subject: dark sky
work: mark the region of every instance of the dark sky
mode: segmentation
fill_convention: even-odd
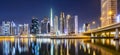
[[[74,16],[74,15],[78,15],[79,17],[79,24],[80,26],[84,24],[82,23],[90,22],[94,21],[94,20],[98,22],[100,17],[100,0],[18,0],[20,1],[16,0],[0,0],[0,25],[4,20],[7,21],[12,21],[12,19],[15,23],[20,24],[26,23],[30,23],[31,20],[33,16],[37,17],[40,20],[44,18],[44,16],[48,16],[49,18],[50,14],[50,8],[53,8],[53,12],[55,16],[56,15],[59,16],[61,11],[65,12],[65,15],[70,14]],[[118,12],[119,14],[119,10],[120,10],[118,7]],[[117,4],[120,5],[120,3]],[[118,2],[120,2],[119,0]]]

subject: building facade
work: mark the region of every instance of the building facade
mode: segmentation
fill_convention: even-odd
[[[54,21],[54,31],[57,35],[58,29],[58,16],[55,16]]]
[[[78,34],[78,16],[76,14],[75,19],[75,34]]]
[[[37,18],[33,18],[32,21],[30,28],[30,34],[39,34],[40,30],[39,32],[40,29],[40,25],[39,22]]]
[[[45,17],[41,22],[41,34],[46,34],[50,33],[50,24],[48,20],[49,19]]]
[[[117,0],[101,0],[101,19],[100,17],[101,22],[101,26],[104,26],[109,25],[115,23],[115,20],[117,12]]]
[[[64,12],[61,12],[60,17],[60,33],[63,34],[64,34],[65,26],[65,16]]]
[[[9,21],[5,22],[7,21],[3,21],[2,24],[2,35],[11,35],[11,30],[10,32],[11,28],[10,30],[11,24]]]

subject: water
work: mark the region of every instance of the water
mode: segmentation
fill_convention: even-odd
[[[102,55],[106,54],[107,55],[111,55],[111,54],[106,52],[100,48],[96,47],[93,45],[89,43],[85,43],[84,40],[78,39],[55,39],[39,38],[35,39],[37,38],[13,38],[11,39],[4,39],[0,41],[0,55]]]

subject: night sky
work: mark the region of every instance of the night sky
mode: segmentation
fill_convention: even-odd
[[[66,14],[65,15],[69,14],[73,16],[76,15],[78,15],[79,19],[79,24],[80,28],[82,24],[83,26],[83,22],[84,23],[95,21],[99,22],[100,14],[100,0],[18,0],[20,1],[16,0],[0,0],[0,23],[1,25],[2,21],[12,21],[12,20],[17,24],[30,23],[33,16],[38,18],[39,20],[39,21],[43,19],[45,15],[46,16],[50,17],[50,8],[54,9],[53,10],[53,15],[56,16],[54,15],[60,16],[60,12],[62,11]],[[118,15],[120,12],[120,8],[118,7]],[[119,7],[120,5],[120,0],[118,1],[118,5]]]

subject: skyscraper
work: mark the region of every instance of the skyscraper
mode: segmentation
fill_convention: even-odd
[[[69,34],[70,30],[69,23],[69,21],[71,17],[69,14],[66,16],[66,34]]]
[[[0,26],[0,34],[1,36],[3,31],[2,30],[2,26]]]
[[[45,17],[41,22],[41,33],[44,34],[48,34],[50,31],[50,25],[47,17]]]
[[[53,31],[53,27],[54,29],[53,24],[53,12],[51,7],[50,12],[50,31],[52,34]]]
[[[100,17],[101,21],[101,26],[104,26],[109,25],[115,23],[115,20],[117,12],[117,0],[101,0],[101,19]]]
[[[10,31],[11,23],[9,21],[5,22],[7,21],[3,21],[2,24],[2,35],[11,35]]]
[[[30,28],[30,34],[39,34],[39,30],[40,26],[39,22],[37,18],[33,18],[32,21]]]
[[[28,35],[29,31],[29,25],[28,24],[24,24],[24,34],[27,35]]]
[[[64,12],[61,12],[60,17],[60,31],[63,35],[64,34],[65,26],[65,17]]]
[[[10,31],[11,35],[16,35],[17,33],[17,29],[16,25],[13,21],[11,22]]]
[[[24,31],[24,26],[21,24],[19,24],[18,27],[18,35],[22,35]]]
[[[78,16],[76,14],[75,19],[75,34],[78,34]]]
[[[55,16],[54,21],[54,31],[57,35],[58,29],[58,16]]]

